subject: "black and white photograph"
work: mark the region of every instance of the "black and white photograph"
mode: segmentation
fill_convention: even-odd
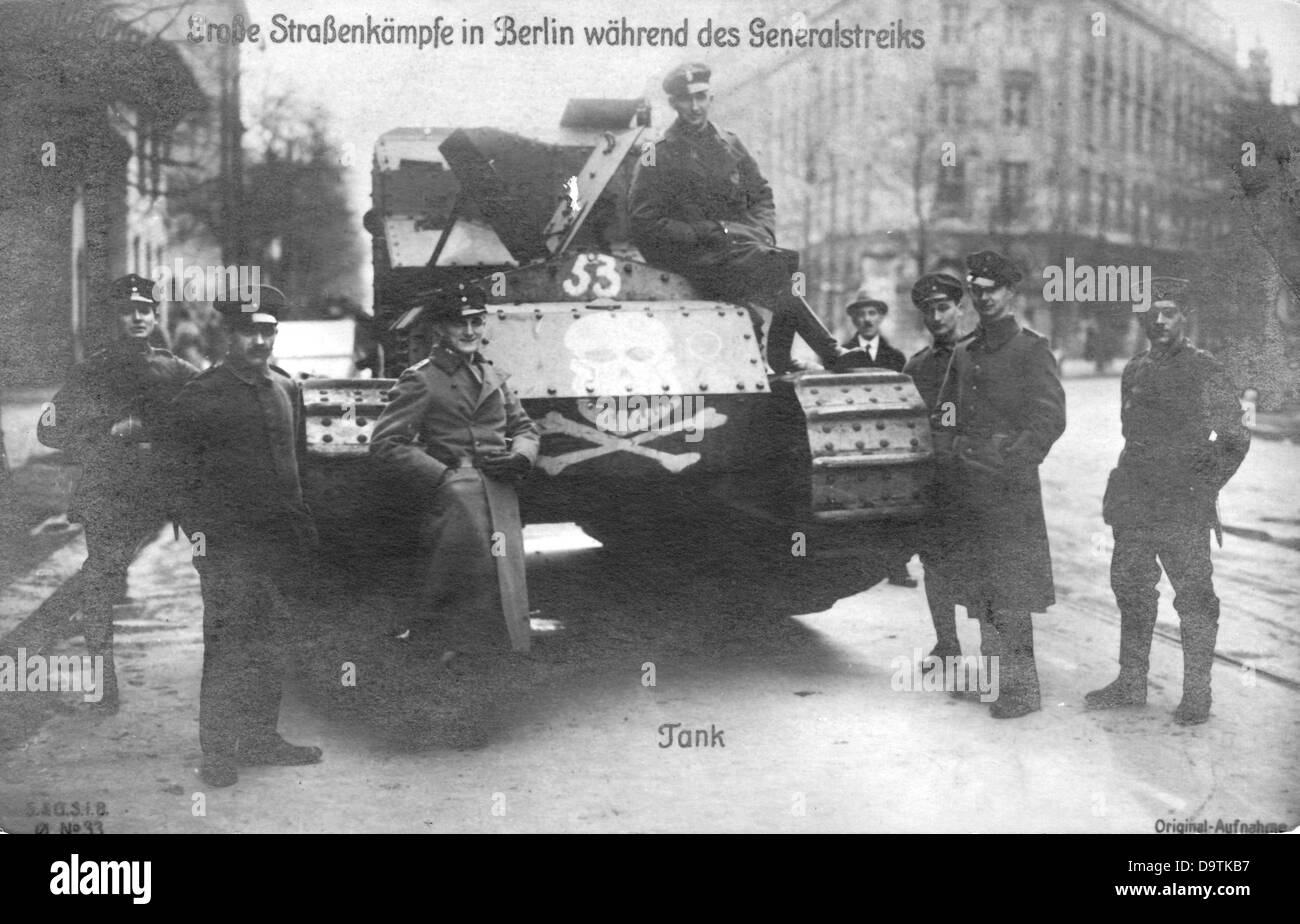
[[[0,829],[12,834],[559,833],[1279,834],[1300,829],[1300,32],[1300,2],[1263,0],[0,0]],[[1250,894],[1236,867],[1213,867],[1215,878],[1129,865],[1107,888],[1181,874],[1184,888]],[[71,858],[48,884],[53,895],[87,893],[108,880]]]

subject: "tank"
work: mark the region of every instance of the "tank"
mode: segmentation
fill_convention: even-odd
[[[925,511],[932,450],[926,408],[908,376],[887,372],[769,374],[761,344],[770,312],[758,307],[703,298],[684,276],[645,263],[629,239],[626,204],[632,172],[653,133],[642,100],[577,100],[569,102],[554,140],[531,139],[496,128],[395,130],[382,135],[375,149],[373,207],[364,221],[373,238],[376,336],[384,378],[306,381],[311,498],[328,540],[409,550],[414,543],[409,499],[386,494],[386,480],[367,457],[369,435],[398,373],[428,353],[431,338],[423,306],[430,290],[465,280],[482,286],[490,306],[485,355],[504,370],[543,435],[538,465],[519,490],[525,523],[574,522],[614,552],[668,552],[701,560],[728,553],[772,564],[772,576],[812,559],[841,561],[832,570],[858,589],[883,575],[883,561],[907,545],[907,526]],[[845,589],[833,581],[825,587],[827,601]]]

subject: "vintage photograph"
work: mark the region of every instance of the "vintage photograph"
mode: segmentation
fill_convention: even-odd
[[[1274,0],[449,0],[0,0],[0,829],[15,834],[220,833],[1283,833],[1300,824],[1300,194],[1300,2]]]

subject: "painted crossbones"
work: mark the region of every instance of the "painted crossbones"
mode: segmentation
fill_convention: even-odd
[[[558,456],[543,456],[537,464],[551,476],[574,464],[619,451],[625,451],[655,460],[672,473],[677,473],[700,460],[701,454],[693,452],[674,454],[648,448],[642,444],[666,435],[664,431],[651,430],[625,438],[579,423],[552,411],[541,420],[541,432],[560,434],[576,437],[597,445]],[[692,424],[695,429],[702,430],[722,425],[728,419],[713,408],[705,408],[681,425]]]

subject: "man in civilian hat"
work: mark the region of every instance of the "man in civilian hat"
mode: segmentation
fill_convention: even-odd
[[[853,369],[883,369],[896,372],[902,372],[906,359],[901,352],[888,343],[880,331],[889,306],[883,301],[862,296],[850,303],[845,309],[856,329],[856,333],[841,345],[849,352],[837,368],[842,371]],[[918,585],[908,572],[907,564],[911,556],[910,549],[886,564],[888,579],[891,584],[913,588]]]
[[[1103,503],[1103,518],[1114,532],[1110,582],[1121,614],[1119,676],[1111,684],[1085,695],[1086,706],[1096,709],[1146,704],[1148,661],[1159,596],[1156,586],[1163,568],[1175,592],[1174,607],[1179,614],[1184,665],[1182,698],[1174,714],[1175,723],[1187,725],[1206,722],[1211,708],[1211,673],[1221,605],[1212,584],[1210,532],[1220,533],[1216,495],[1238,469],[1248,451],[1250,438],[1229,376],[1213,355],[1192,346],[1185,336],[1189,313],[1185,280],[1161,277],[1152,280],[1153,301],[1141,320],[1151,347],[1128,362],[1121,379],[1121,420],[1125,446],[1109,479]]]
[[[955,592],[949,572],[948,550],[962,525],[945,521],[950,506],[949,489],[937,472],[932,486],[931,513],[918,527],[918,544],[925,575],[926,596],[936,634],[936,644],[923,663],[922,670],[928,671],[944,663],[944,658],[961,656],[960,645],[956,629]],[[960,280],[942,273],[930,273],[917,280],[911,291],[911,300],[932,337],[932,344],[919,351],[908,360],[903,371],[911,377],[928,409],[933,411],[956,345],[964,288]]]
[[[796,331],[830,370],[838,369],[846,362],[842,350],[802,297],[794,293],[794,273],[798,269],[799,253],[776,247],[773,192],[754,160],[734,133],[720,129],[709,121],[711,70],[704,64],[686,64],[671,70],[662,84],[677,117],[654,148],[653,162],[639,164],[631,186],[629,206],[633,239],[648,262],[681,273],[698,286],[706,297],[743,302],[752,300],[773,311],[767,346],[768,363],[779,374],[799,368],[789,357]]]
[[[522,532],[515,484],[529,473],[539,453],[540,433],[507,383],[508,376],[481,355],[486,312],[482,290],[465,284],[435,294],[429,307],[436,343],[430,356],[404,371],[374,429],[369,451],[406,479],[423,510],[423,619],[408,628],[430,639],[446,664],[456,652],[527,651],[530,643]]]
[[[9,642],[26,647],[34,654],[58,639],[78,610],[90,657],[103,657],[101,691],[95,706],[109,712],[117,711],[119,699],[113,654],[112,606],[124,596],[129,565],[167,519],[165,487],[157,482],[152,448],[169,402],[199,370],[167,351],[148,344],[158,324],[158,303],[153,294],[154,282],[131,273],[110,283],[100,307],[112,325],[113,340],[71,370],[68,380],[41,414],[36,434],[43,444],[62,451],[84,467],[67,512],[69,521],[84,523],[88,556],[79,574],[63,584],[12,636]]]
[[[176,489],[176,520],[190,537],[204,604],[204,649],[199,718],[203,781],[214,787],[229,786],[238,780],[236,765],[303,765],[320,761],[320,748],[288,744],[277,732],[283,666],[290,619],[289,601],[298,592],[318,543],[314,522],[302,496],[300,471],[305,462],[305,422],[300,387],[270,363],[279,320],[288,308],[280,290],[264,285],[256,288],[250,301],[215,302],[230,342],[224,359],[195,378],[180,393],[171,406],[172,476]]]
[[[888,304],[881,300],[864,297],[859,297],[849,304],[845,310],[856,330],[856,334],[841,345],[847,350],[860,350],[863,355],[855,361],[854,368],[881,368],[899,372],[903,371],[906,361],[904,354],[890,344],[880,331],[889,310]]]
[[[932,414],[937,452],[950,488],[950,521],[962,529],[951,555],[955,600],[981,621],[981,655],[999,658],[1000,691],[990,710],[996,718],[1015,718],[1040,709],[1040,691],[1033,650],[1032,612],[1043,612],[1055,602],[1050,554],[1037,469],[1065,428],[1065,398],[1054,357],[1045,337],[1020,325],[1013,314],[1014,287],[1022,275],[1008,258],[989,250],[967,256],[967,282],[980,322],[972,337],[957,344]]]

